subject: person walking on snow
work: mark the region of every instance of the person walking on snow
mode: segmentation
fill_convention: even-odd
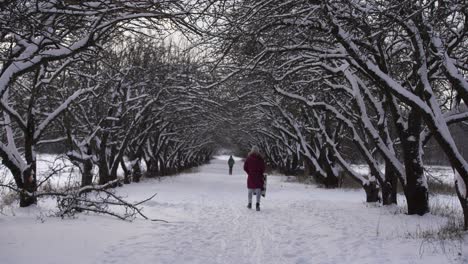
[[[256,210],[260,212],[260,203],[261,191],[264,185],[263,175],[265,171],[265,163],[259,152],[258,146],[253,146],[251,151],[248,156],[244,164],[244,170],[248,175],[247,179],[248,197],[248,204],[247,206],[250,210],[252,207],[252,198],[254,192],[256,195]]]
[[[232,156],[233,155],[231,155],[228,161],[229,169],[229,175],[232,175],[232,170],[235,162]]]

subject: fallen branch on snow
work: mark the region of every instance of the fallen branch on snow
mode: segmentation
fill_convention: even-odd
[[[37,192],[31,193],[14,187],[9,185],[0,184],[0,187],[6,187],[16,192],[25,194],[29,196],[38,198],[46,196],[57,198],[57,206],[59,210],[56,214],[62,218],[67,217],[72,217],[77,213],[86,211],[113,216],[122,220],[130,221],[139,216],[147,220],[164,222],[167,223],[167,221],[159,219],[151,219],[146,216],[138,206],[139,206],[151,200],[157,195],[156,193],[144,200],[133,203],[127,202],[121,197],[115,194],[115,190],[114,187],[121,184],[121,180],[115,180],[102,185],[94,185],[86,186],[76,189],[69,189],[62,192],[56,191]],[[120,213],[111,209],[112,205],[114,207],[124,208],[124,212]]]

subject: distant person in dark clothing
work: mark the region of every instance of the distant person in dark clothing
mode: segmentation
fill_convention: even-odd
[[[254,192],[256,195],[256,210],[260,212],[260,203],[261,191],[264,185],[264,180],[263,175],[265,171],[265,163],[259,152],[258,146],[253,146],[251,151],[248,156],[244,164],[244,169],[248,176],[247,180],[248,196],[248,204],[247,206],[250,210],[252,207],[252,198]]]
[[[234,167],[235,162],[232,156],[233,155],[231,155],[228,161],[229,169],[229,175],[232,175],[233,165]]]

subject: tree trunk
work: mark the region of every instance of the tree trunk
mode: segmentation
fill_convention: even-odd
[[[414,214],[423,215],[429,212],[428,190],[426,186],[426,182],[424,177],[423,167],[415,162],[410,165],[406,165],[407,183],[405,190],[405,195],[407,200],[408,210],[408,214]]]
[[[82,175],[81,187],[92,185],[93,176],[92,173],[93,164],[91,160],[87,159],[89,160],[85,160],[80,167],[80,168]]]
[[[37,172],[36,159],[34,151],[34,117],[31,115],[29,118],[27,128],[25,135],[25,159],[28,166],[26,170],[23,171],[23,189],[30,193],[34,193],[37,189],[37,179],[36,174]],[[36,197],[28,195],[25,193],[20,193],[20,207],[26,207],[33,204],[37,201]]]
[[[283,170],[286,175],[291,175],[291,162],[289,158],[286,158],[286,162],[284,167]]]
[[[117,179],[117,172],[119,165],[121,161],[114,158],[116,158],[115,156],[111,156],[111,159],[109,159],[115,161],[110,164],[112,164],[110,169],[109,172],[109,181],[113,181]],[[121,157],[120,159],[122,159]]]
[[[29,168],[24,171],[23,174],[23,190],[24,190],[30,193],[34,193],[37,189],[36,172],[36,163],[34,162],[31,164],[29,164]],[[31,205],[37,202],[37,198],[33,196],[31,196],[23,192],[20,195],[20,207],[26,207]]]
[[[464,230],[467,231],[468,229],[468,199],[463,197],[459,194],[458,189],[457,191],[458,197],[460,202],[462,206],[462,208],[464,219]]]
[[[146,160],[145,159],[147,167],[146,172],[146,177],[150,178],[158,176],[159,172],[158,163],[157,159],[149,158],[150,159]]]
[[[161,158],[158,158],[157,164],[158,172],[157,176],[163,176],[167,175],[165,163]]]
[[[100,151],[104,153],[101,153],[98,163],[99,173],[99,183],[100,185],[108,183],[110,180],[109,170],[108,165],[106,158],[105,149],[103,152],[102,150]]]
[[[105,146],[103,150],[103,145],[105,145],[101,143],[101,144],[99,147],[99,156],[98,165],[99,173],[98,171],[99,178],[98,182],[100,185],[105,184],[108,182],[109,182],[109,171],[108,164],[106,159],[107,157],[105,149]]]
[[[139,160],[135,161],[132,167],[132,178],[133,182],[139,182],[141,178],[142,174],[140,166],[140,162],[138,161]]]
[[[107,165],[101,164],[99,164],[99,183],[100,185],[105,184],[108,182],[109,182],[109,175],[107,167]]]
[[[334,170],[332,162],[328,154],[328,150],[325,148],[323,148],[320,155],[319,160],[320,164],[322,164],[322,168],[325,170],[326,176],[323,180],[326,188],[337,188],[339,183],[338,175],[335,174],[336,171]]]
[[[124,173],[124,184],[130,184],[131,182],[130,176],[130,172],[125,163],[123,157],[120,162],[122,169]]]
[[[298,159],[297,155],[293,154],[292,157],[292,161],[291,165],[292,167],[292,171],[294,174],[295,176],[297,173],[299,163],[299,159]]]
[[[413,214],[423,215],[429,212],[429,207],[427,181],[424,174],[422,156],[422,149],[420,137],[422,126],[422,117],[418,109],[411,109],[408,119],[408,127],[407,132],[404,138],[402,138],[402,146],[407,182],[404,186],[404,190],[407,201],[408,209],[408,214],[412,215]]]
[[[310,162],[307,158],[303,157],[304,174],[303,175],[304,179],[307,179],[311,173],[311,169]]]
[[[378,202],[379,200],[379,189],[376,183],[374,182],[369,183],[371,184],[365,185],[363,187],[366,193],[366,202],[370,203],[371,202]]]
[[[331,174],[327,173],[327,177],[324,180],[324,181],[326,188],[337,188],[338,186],[339,181],[338,177],[337,177],[333,174]]]
[[[91,148],[90,148],[89,144],[85,144],[87,158],[84,160],[78,161],[82,163],[81,164],[80,169],[81,169],[82,177],[81,185],[82,187],[92,185],[93,177],[92,171],[93,167],[93,162],[91,158],[92,152]]]
[[[465,231],[468,230],[468,197],[466,196],[467,186],[463,183],[465,182],[458,182],[462,179],[459,179],[459,175],[454,175],[456,176],[455,185],[456,192],[462,208],[464,219],[464,229]],[[460,188],[464,189],[465,195],[465,197],[462,192],[460,192]],[[459,187],[459,185],[462,185],[462,187]]]
[[[462,207],[464,218],[464,230],[467,231],[468,231],[468,199],[464,199],[462,200],[460,199],[461,204],[462,202]]]
[[[393,167],[387,163],[386,162],[385,175],[385,180],[384,184],[381,189],[382,193],[382,201],[383,205],[386,205],[397,204],[397,176]]]

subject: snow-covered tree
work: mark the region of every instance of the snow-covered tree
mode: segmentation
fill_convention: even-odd
[[[139,31],[142,26],[156,31],[173,27],[197,32],[196,20],[213,5],[213,1],[200,1],[181,3],[174,1],[157,2],[148,0],[128,1],[101,0],[95,1],[71,1],[67,0],[45,1],[22,0],[20,1],[5,1],[0,4],[0,95],[2,99],[2,112],[4,127],[4,139],[0,145],[0,154],[2,161],[13,174],[18,187],[30,193],[36,190],[35,159],[34,148],[52,122],[83,94],[89,92],[92,87],[81,89],[84,85],[79,85],[70,93],[68,98],[63,96],[61,104],[54,104],[55,108],[46,113],[38,108],[45,106],[44,95],[57,93],[50,91],[49,83],[68,67],[84,52],[93,50],[117,36],[134,31]],[[12,96],[16,96],[25,91],[19,100],[30,101],[19,106],[27,111],[21,111],[13,106],[19,102],[11,102]],[[21,206],[26,206],[32,203],[35,199],[28,199],[29,193],[22,196]],[[18,133],[22,133],[25,147],[21,148],[14,139]],[[106,129],[110,129],[117,122],[110,113],[111,120],[104,120]],[[114,161],[109,169],[111,175],[116,169],[117,165]],[[123,151],[119,151],[115,161],[119,161]],[[113,99],[118,98],[115,90]],[[87,146],[85,142],[81,142],[82,147]],[[103,168],[100,173],[106,173]]]
[[[257,80],[262,80],[278,93],[307,107],[315,118],[314,122],[298,123],[299,128],[304,130],[310,123],[323,134],[316,138],[325,138],[331,150],[336,143],[326,124],[326,114],[331,115],[343,125],[348,137],[372,170],[367,180],[376,178],[381,189],[385,203],[395,201],[396,176],[400,181],[406,194],[409,214],[423,214],[429,211],[427,184],[423,170],[424,166],[422,158],[425,139],[429,133],[437,140],[457,172],[457,192],[466,217],[468,213],[466,203],[467,166],[448,129],[448,122],[458,122],[466,119],[466,113],[457,112],[455,108],[447,107],[446,101],[466,101],[466,79],[463,73],[466,69],[466,18],[463,1],[434,2],[417,1],[401,3],[396,1],[242,1],[243,4],[231,7],[230,23],[221,24],[229,33],[221,36],[225,41],[223,56],[226,62],[236,64],[234,71],[257,71]],[[341,151],[336,149],[333,154],[342,168],[352,175],[346,160],[340,160]],[[385,162],[385,173],[380,172],[380,162]],[[451,96],[450,89],[456,90],[456,98]],[[302,117],[293,115],[293,120],[300,121]]]

